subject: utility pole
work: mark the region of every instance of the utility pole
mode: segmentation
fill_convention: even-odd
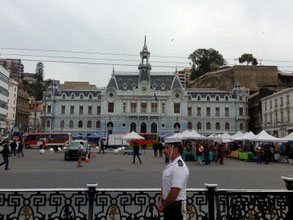
[[[53,78],[53,82],[52,84],[53,88],[52,101],[52,110],[51,125],[51,129],[53,133],[54,131],[55,115],[55,81]]]
[[[37,102],[36,98],[35,96],[34,110],[34,134],[36,131],[36,124],[37,110],[38,105]]]
[[[45,132],[45,128],[46,116],[46,108],[47,94],[47,88],[44,94],[44,99],[43,114],[43,134]]]

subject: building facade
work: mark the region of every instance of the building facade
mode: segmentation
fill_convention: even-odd
[[[16,113],[17,98],[18,90],[18,82],[12,78],[9,78],[9,92],[8,105],[7,120],[6,118],[7,127],[7,131],[11,131],[12,127],[15,125]]]
[[[200,133],[205,135],[216,134],[221,134],[225,132],[232,134],[234,134],[239,131],[243,133],[247,131],[248,129],[249,118],[247,101],[248,97],[246,92],[238,85],[231,91],[222,91],[210,89],[191,89],[187,90],[188,95],[187,116],[188,120],[187,127],[189,129],[195,129]]]
[[[9,86],[9,73],[5,68],[0,65],[0,134],[2,135],[6,135],[7,131],[6,129],[7,125],[6,126],[6,121],[8,110],[8,102],[9,90],[8,92]]]
[[[19,87],[17,99],[16,116],[15,124],[19,129],[19,131],[24,132],[28,132],[28,124],[30,112],[29,107],[29,96],[27,92],[20,88]]]
[[[9,77],[12,78],[13,78],[18,81],[23,73],[24,69],[24,67],[21,60],[19,59],[0,59],[0,65],[1,65],[10,73]]]
[[[263,128],[271,134],[278,137],[283,137],[292,132],[293,132],[293,88],[290,88],[280,91],[261,99],[262,113],[262,124]]]
[[[141,62],[138,66],[138,73],[113,71],[111,78],[106,88],[98,89],[83,81],[83,86],[67,86],[75,82],[66,82],[61,85],[57,85],[49,87],[45,96],[45,105],[46,111],[44,117],[46,131],[67,131],[75,133],[79,133],[83,135],[94,132],[98,132],[104,135],[125,133],[133,131],[140,133],[157,133],[160,135],[172,134],[175,132],[181,132],[187,129],[194,129],[203,134],[208,135],[214,133],[222,133],[226,132],[233,134],[240,130],[243,132],[247,131],[249,118],[247,111],[247,94],[240,86],[236,86],[232,91],[223,91],[212,89],[187,89],[183,87],[177,73],[167,73],[151,72],[150,55],[145,41],[142,51],[140,53]]]
[[[43,100],[44,108],[43,115],[41,115],[43,123],[43,132],[71,132],[75,134],[80,134],[84,136],[94,133],[100,133],[102,130],[101,99],[101,89],[99,89],[95,86],[91,85],[87,82],[65,82],[64,84],[60,84],[53,80],[51,86],[47,90]]]

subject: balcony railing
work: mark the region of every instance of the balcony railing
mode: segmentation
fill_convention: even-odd
[[[81,219],[85,220],[114,219],[151,219],[155,220],[164,219],[163,214],[158,211],[157,206],[160,194],[160,189],[102,189],[96,188],[96,184],[88,184],[88,188],[74,189],[0,189],[0,219]],[[293,190],[234,190],[216,189],[216,184],[207,184],[207,189],[187,189],[187,219],[274,219],[292,219],[293,195]]]

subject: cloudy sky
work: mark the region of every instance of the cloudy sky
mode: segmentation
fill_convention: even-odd
[[[190,66],[187,57],[195,50],[199,48],[213,48],[219,51],[231,65],[236,64],[234,59],[247,52],[262,60],[263,65],[277,65],[283,71],[293,71],[293,37],[293,0],[220,0],[183,0],[179,1],[167,0],[60,0],[41,1],[37,0],[10,0],[1,2],[0,13],[0,58],[21,58],[25,66],[25,72],[34,72],[37,61],[42,60],[45,66],[45,78],[57,79],[61,81],[87,81],[100,87],[106,86],[111,76],[113,65],[116,71],[136,71],[139,63],[139,53],[142,49],[145,33],[147,37],[147,45],[151,55],[151,63],[153,72],[175,71],[176,65],[178,69]]]

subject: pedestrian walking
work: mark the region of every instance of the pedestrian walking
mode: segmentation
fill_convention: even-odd
[[[155,141],[153,144],[154,156],[157,157],[158,155],[158,149],[159,147],[157,142]]]
[[[224,163],[223,164],[224,160],[225,151],[225,147],[222,143],[219,148],[220,154],[220,159],[219,164],[223,165]]]
[[[19,158],[21,153],[22,156],[23,157],[24,157],[23,148],[23,146],[22,141],[18,141],[17,144],[17,150],[18,156]]]
[[[141,165],[142,162],[141,159],[139,155],[139,146],[136,141],[135,143],[134,141],[133,154],[133,164],[135,164],[135,157],[137,157]]]
[[[161,141],[160,141],[158,145],[159,149],[159,156],[162,157],[163,155],[164,146],[163,145]]]
[[[104,145],[104,140],[101,140],[100,145],[101,148],[100,149],[98,153],[99,155],[102,150],[104,155],[105,143]]]
[[[198,145],[196,149],[196,154],[198,158],[197,163],[196,161],[196,165],[202,165],[202,160],[203,146],[202,148],[201,144],[198,144]]]
[[[204,146],[204,150],[202,151],[204,151],[205,165],[210,165],[210,161],[209,157],[210,149],[208,145],[209,144],[205,144]]]
[[[4,143],[2,154],[3,160],[2,164],[1,162],[0,165],[1,166],[5,164],[5,170],[9,170],[8,166],[9,164],[9,160],[8,158],[10,153],[8,143]]]
[[[12,140],[14,141],[10,144],[11,150],[11,155],[12,155],[16,156],[16,152],[17,144],[15,140]]]
[[[84,143],[81,141],[79,145],[78,152],[78,165],[76,166],[81,167],[82,167],[81,163],[82,159],[82,157],[84,149],[83,146],[84,148]]]
[[[158,210],[164,213],[164,220],[181,220],[186,219],[186,192],[187,182],[189,174],[189,170],[182,158],[181,155],[183,152],[183,148],[180,143],[181,140],[176,139],[172,139],[165,142],[165,147],[164,152],[166,156],[170,159],[171,163],[167,165],[162,174],[162,186],[160,198],[158,206]]]

